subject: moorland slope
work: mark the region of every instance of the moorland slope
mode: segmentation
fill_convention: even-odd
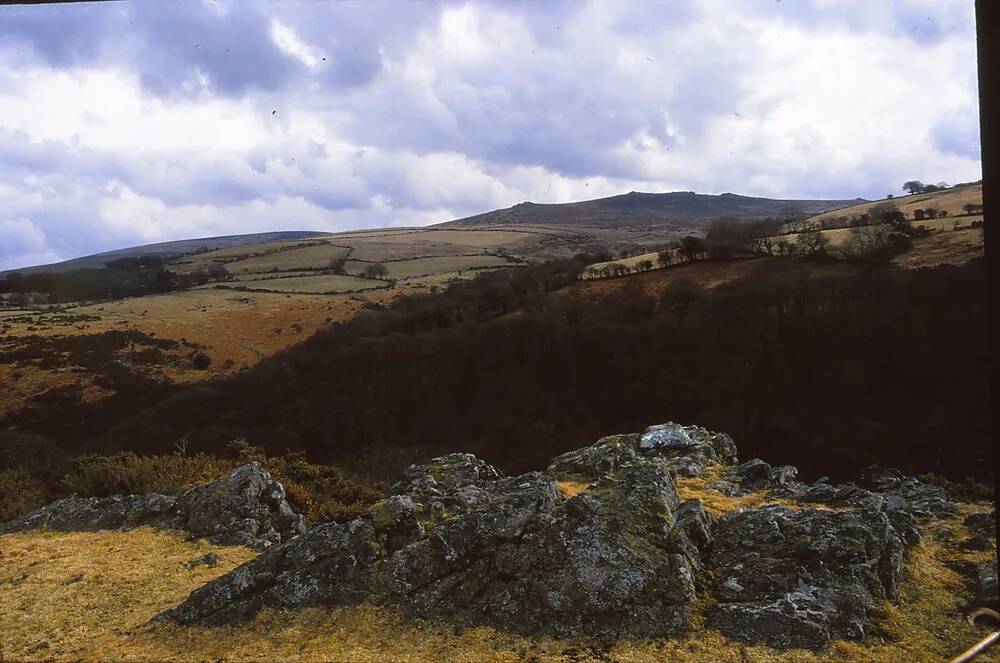
[[[606,227],[665,225],[684,230],[695,230],[709,220],[721,217],[748,219],[816,214],[865,202],[863,199],[845,200],[788,200],[751,197],[728,193],[718,195],[698,194],[693,192],[646,193],[634,191],[626,194],[580,202],[546,204],[523,202],[511,207],[459,219],[441,225],[463,227],[516,225],[568,225]]]

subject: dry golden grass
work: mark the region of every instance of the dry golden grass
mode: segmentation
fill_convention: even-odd
[[[592,485],[591,483],[566,480],[564,481],[556,481],[556,488],[562,495],[568,499],[573,497],[581,493]]]
[[[950,189],[938,192],[901,196],[888,200],[881,200],[865,203],[827,212],[808,218],[803,222],[807,227],[811,224],[835,217],[849,217],[859,216],[868,212],[874,205],[887,202],[895,205],[912,219],[914,210],[932,208],[947,212],[951,216],[964,213],[963,207],[967,204],[983,204],[982,185],[972,186]]]
[[[885,605],[882,623],[862,642],[837,642],[821,653],[802,650],[783,651],[737,643],[705,627],[706,599],[699,601],[690,634],[671,640],[622,640],[607,648],[585,638],[532,638],[512,635],[489,628],[456,629],[446,624],[407,620],[391,610],[369,606],[292,611],[265,611],[248,624],[234,627],[199,628],[170,625],[143,626],[155,613],[179,603],[189,592],[254,556],[254,551],[239,547],[219,547],[203,541],[186,541],[183,535],[142,528],[132,532],[70,533],[34,532],[0,536],[0,660],[169,661],[274,660],[405,661],[551,661],[604,660],[637,662],[666,661],[719,661],[773,663],[836,661],[915,662],[944,660],[985,634],[982,629],[965,624],[959,611],[964,597],[961,577],[946,565],[953,552],[929,537],[912,552],[900,607]],[[217,551],[222,558],[219,567],[187,570],[181,564],[210,551]]]
[[[84,375],[66,370],[47,370],[28,365],[0,364],[0,417],[9,412],[15,411],[26,405],[30,400],[53,388],[74,386],[79,388],[82,400],[86,402],[98,401],[111,393],[93,383],[93,376]]]
[[[652,252],[623,258],[590,264],[581,276],[582,279],[586,280],[603,278],[597,274],[603,267],[616,264],[622,265],[631,270],[636,269],[639,264],[645,261],[652,263],[654,269],[660,269],[659,252]]]
[[[933,267],[943,264],[959,265],[984,254],[984,234],[983,227],[933,233],[929,237],[915,238],[913,249],[896,257],[893,261],[894,265],[909,269],[925,267]]]
[[[729,497],[707,485],[722,478],[723,467],[715,463],[711,463],[700,477],[688,477],[678,476],[675,481],[679,498],[683,500],[697,499],[701,501],[704,509],[710,516],[717,517],[742,508],[760,508],[768,506],[783,506],[795,509],[839,510],[839,509],[820,504],[805,504],[789,500],[770,498],[766,491],[757,491],[744,495]]]
[[[362,309],[365,300],[385,302],[399,293],[379,291],[359,296],[263,293],[208,289],[184,291],[69,308],[65,316],[86,314],[99,319],[68,325],[39,326],[38,320],[58,318],[58,314],[19,311],[17,316],[6,316],[8,321],[23,318],[27,321],[9,322],[2,340],[9,342],[32,335],[47,336],[97,334],[112,330],[136,330],[160,338],[197,344],[213,361],[207,370],[197,370],[184,358],[194,350],[189,347],[180,347],[163,353],[178,360],[165,365],[136,367],[144,376],[175,383],[199,382],[252,366],[262,359],[303,340],[330,323],[348,319]],[[95,374],[73,370],[73,357],[66,357],[64,365],[51,369],[41,369],[28,365],[0,364],[0,416],[23,407],[29,400],[53,388],[75,385],[81,387],[84,400],[100,400],[111,393],[92,384]]]
[[[966,231],[972,228],[972,223],[982,221],[983,215],[962,216],[962,217],[931,219],[910,222],[913,227],[926,228],[933,232],[932,237],[943,235],[947,235],[956,230]],[[846,243],[851,236],[852,228],[837,228],[821,231],[822,235],[829,241],[830,246],[836,248]],[[798,243],[799,233],[781,236],[794,245]],[[912,252],[918,252],[917,247]],[[981,228],[977,231],[982,232]]]

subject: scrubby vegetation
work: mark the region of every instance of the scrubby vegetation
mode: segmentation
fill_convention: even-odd
[[[384,493],[386,483],[367,476],[352,475],[341,468],[310,463],[300,451],[278,456],[269,456],[261,449],[241,440],[230,441],[224,454],[186,453],[182,442],[173,454],[141,455],[128,451],[110,455],[89,454],[70,459],[65,453],[48,447],[25,456],[19,453],[38,440],[28,436],[17,438],[7,437],[6,451],[0,455],[0,521],[9,520],[54,500],[74,493],[86,497],[154,493],[177,495],[197,485],[209,482],[248,462],[259,461],[285,486],[287,498],[296,510],[315,522],[353,518]]]
[[[585,440],[663,420],[694,421],[734,434],[745,454],[789,460],[808,475],[853,476],[868,463],[894,464],[911,473],[934,472],[958,481],[968,476],[991,480],[983,263],[909,271],[857,263],[846,276],[813,277],[807,262],[787,258],[758,261],[749,276],[707,291],[676,286],[663,293],[647,291],[632,277],[619,283],[627,288],[593,296],[576,278],[592,256],[575,259],[485,274],[434,295],[402,297],[389,307],[376,306],[227,381],[187,388],[148,386],[141,379],[98,405],[80,404],[56,419],[21,411],[16,425],[61,442],[72,451],[166,453],[185,435],[192,450],[221,454],[229,441],[242,436],[277,456],[289,449],[305,452],[312,461],[341,465],[383,453],[390,459],[377,470],[393,477],[404,461],[447,451],[471,451],[511,472],[530,469]]]
[[[221,265],[181,274],[166,269],[166,261],[160,256],[150,255],[139,257],[122,258],[106,262],[105,268],[85,268],[59,272],[35,272],[25,275],[18,272],[8,273],[0,283],[0,292],[11,292],[15,294],[14,301],[18,303],[31,303],[41,295],[50,302],[115,299],[161,293],[204,284],[210,281],[227,279],[229,275]]]

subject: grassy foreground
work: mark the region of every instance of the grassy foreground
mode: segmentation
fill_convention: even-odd
[[[965,624],[960,611],[965,591],[960,577],[944,563],[960,553],[948,549],[931,535],[912,552],[901,606],[886,606],[883,623],[861,643],[838,642],[820,654],[802,650],[780,651],[737,643],[702,627],[705,618],[699,613],[688,637],[669,641],[624,641],[600,644],[586,639],[526,638],[483,628],[457,630],[449,625],[407,620],[390,610],[368,606],[263,613],[247,625],[226,628],[144,627],[147,620],[159,611],[177,604],[192,590],[254,556],[254,551],[240,547],[219,547],[204,541],[187,541],[182,534],[144,528],[131,532],[71,533],[33,532],[0,537],[0,660],[123,660],[146,661],[187,660],[492,661],[553,660],[792,662],[827,661],[941,661],[985,634],[982,629]],[[216,568],[185,569],[182,563],[215,550],[222,560]]]

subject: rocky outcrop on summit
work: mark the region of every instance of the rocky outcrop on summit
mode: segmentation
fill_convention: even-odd
[[[948,508],[947,496],[935,488],[892,473],[872,479],[868,488],[797,483],[795,469],[754,460],[737,466],[736,447],[727,435],[671,423],[651,427],[642,434],[615,435],[555,458],[546,470],[508,478],[472,455],[455,453],[409,469],[386,497],[353,522],[320,524],[195,591],[180,605],[155,618],[189,624],[227,624],[247,619],[263,608],[367,603],[394,606],[413,616],[447,619],[459,624],[487,624],[511,632],[621,636],[670,636],[686,630],[697,595],[708,598],[710,624],[732,638],[781,646],[821,647],[833,638],[862,638],[877,604],[896,595],[907,551],[918,538],[917,518],[930,510]],[[726,496],[761,491],[781,503],[733,510],[711,518],[697,499],[680,500],[677,481],[704,479],[710,467],[716,491]]]
[[[157,494],[84,498],[75,495],[55,502],[16,520],[0,524],[0,534],[43,528],[61,531],[127,530],[146,525],[159,528],[182,530],[224,545],[245,545],[262,549],[278,544],[304,531],[304,517],[295,513],[286,501],[284,488],[257,462],[239,467],[220,479],[192,489],[179,496]]]

